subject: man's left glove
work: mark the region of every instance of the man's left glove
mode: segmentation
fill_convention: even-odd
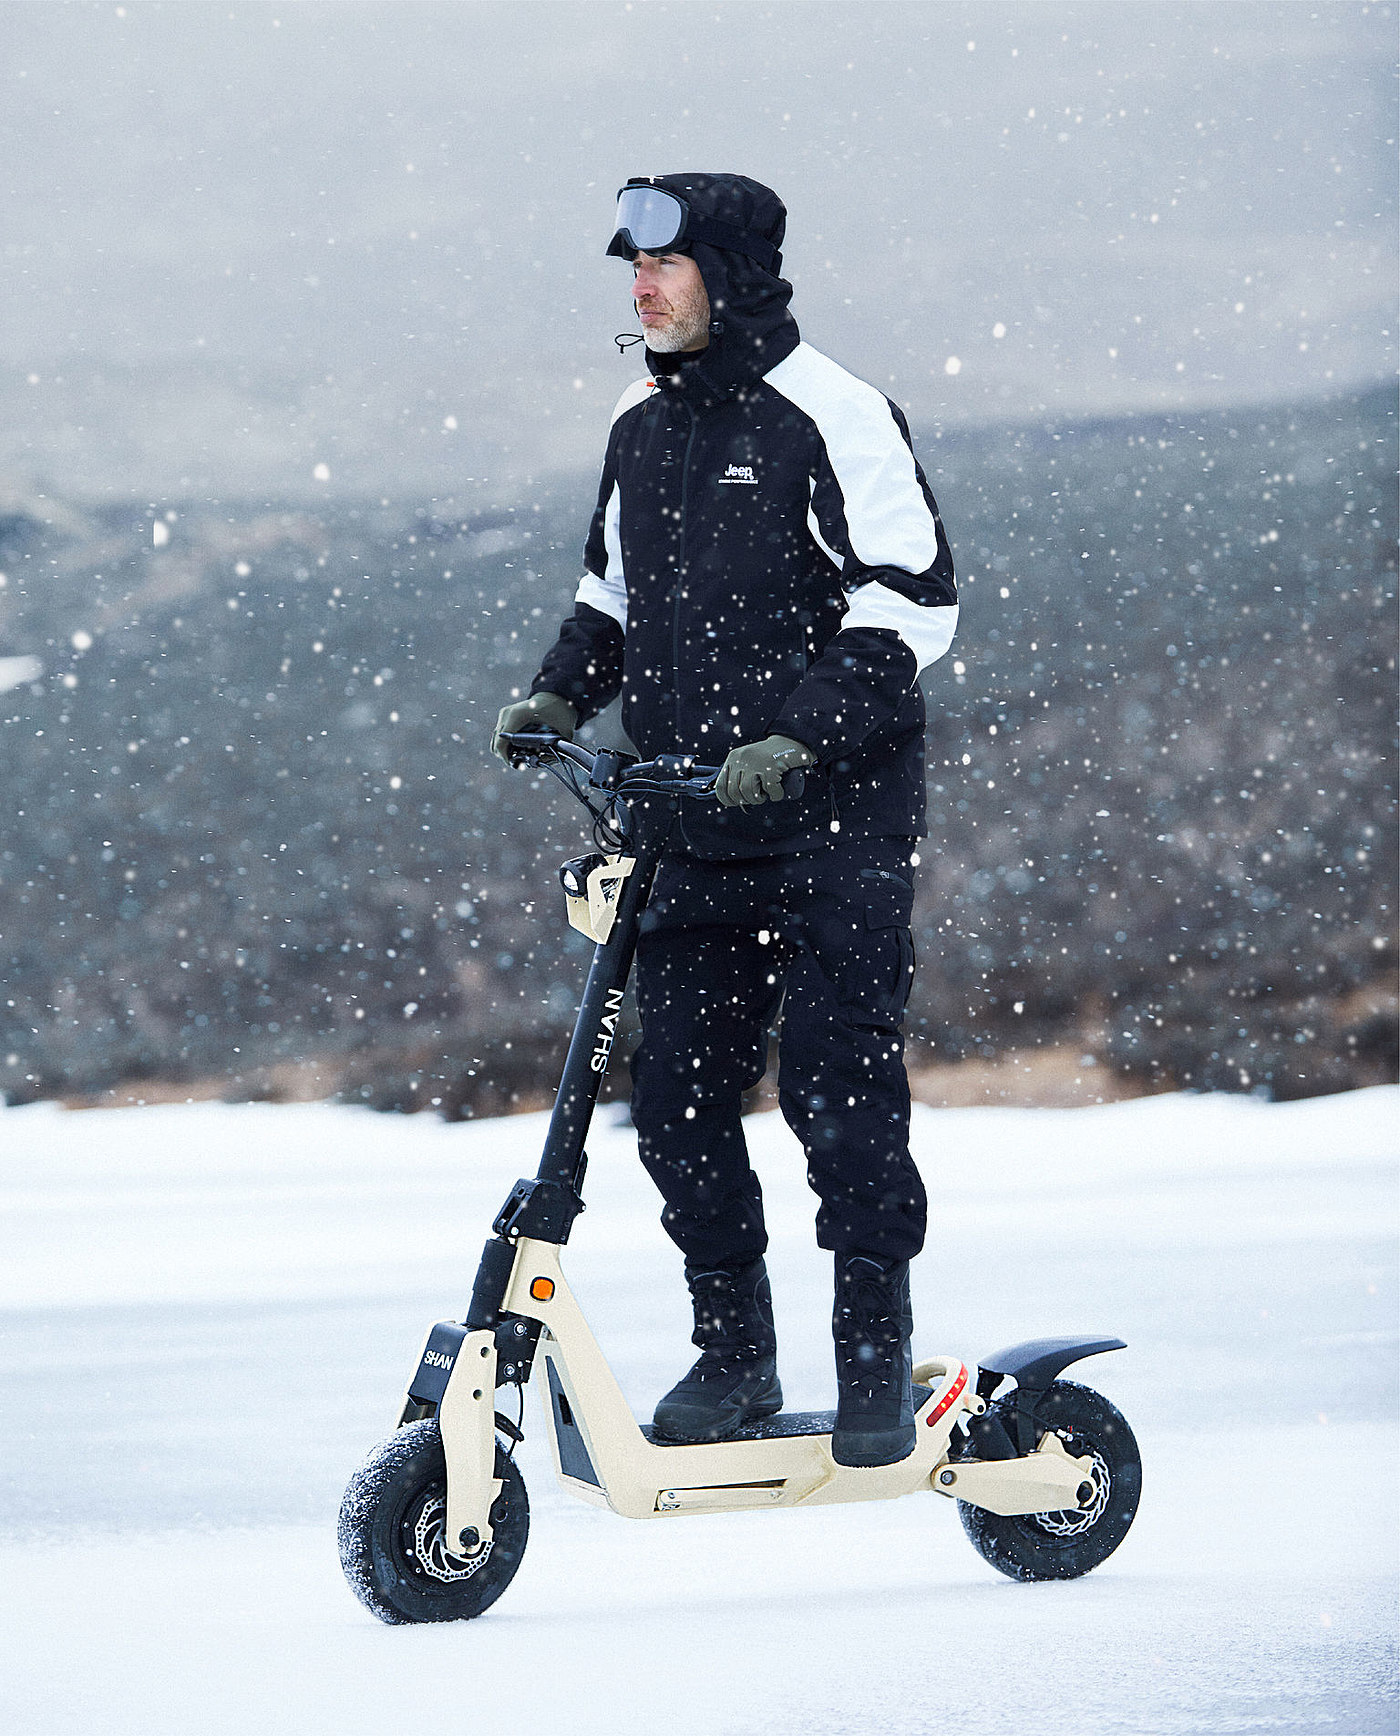
[[[578,714],[573,705],[561,696],[547,691],[541,691],[524,700],[505,707],[500,711],[491,742],[492,751],[509,763],[509,751],[501,740],[502,735],[548,728],[566,739],[571,739],[578,724]]]
[[[783,778],[786,774],[813,766],[817,757],[805,744],[775,733],[761,742],[733,749],[726,758],[716,781],[715,792],[721,805],[749,807],[784,800]]]

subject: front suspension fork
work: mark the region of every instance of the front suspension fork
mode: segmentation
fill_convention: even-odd
[[[540,1330],[539,1322],[504,1314],[491,1327],[440,1321],[431,1329],[404,1399],[398,1426],[431,1416],[438,1418],[448,1470],[446,1533],[451,1553],[468,1553],[493,1539],[490,1511],[503,1486],[495,1474],[496,1429],[519,1441],[519,1431],[495,1411],[495,1393],[499,1385],[514,1384],[523,1389],[529,1378]]]

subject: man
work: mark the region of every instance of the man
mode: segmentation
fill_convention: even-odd
[[[835,1254],[834,1334],[839,1401],[831,1451],[843,1465],[892,1464],[914,1449],[908,1264],[924,1241],[926,1194],[908,1151],[909,1098],[899,1029],[912,978],[912,869],[924,827],[923,704],[916,673],[948,649],[957,616],[948,544],[899,408],[800,340],[780,266],[786,211],[772,191],[741,175],[691,174],[634,179],[621,191],[610,253],[630,261],[650,376],[626,390],[615,412],[577,600],[526,699],[501,711],[496,734],[545,726],[567,736],[621,692],[625,727],[644,757],[675,750],[721,766],[717,807],[687,803],[660,868],[637,951],[642,1041],[633,1060],[633,1112],[643,1161],[664,1196],[663,1224],[684,1255],[700,1360],[656,1408],[656,1428],[676,1440],[712,1440],[780,1409],[761,1192],[745,1151],[740,1098],[765,1072],[768,1028],[783,1003],[779,1090],[782,1112],[806,1150],[809,1181],[819,1196],[818,1243]],[[801,768],[806,788],[795,797],[782,780]]]

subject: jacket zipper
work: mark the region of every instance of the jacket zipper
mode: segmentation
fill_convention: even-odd
[[[682,462],[680,509],[680,560],[673,596],[672,647],[672,665],[675,681],[674,711],[675,719],[675,747],[679,751],[681,739],[681,648],[680,617],[682,590],[688,571],[688,501],[691,454],[698,426],[698,414],[692,406],[682,400],[690,421]],[[683,839],[689,844],[683,812],[677,815],[677,825]]]
[[[680,618],[682,595],[682,584],[688,571],[688,502],[691,454],[698,425],[698,415],[692,406],[682,401],[690,421],[682,462],[680,513],[680,561],[673,596],[672,666],[676,676],[676,687],[674,703],[675,713],[676,739],[679,747],[681,731],[681,694],[680,671],[681,647]]]

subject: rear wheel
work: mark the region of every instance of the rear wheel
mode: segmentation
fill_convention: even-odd
[[[354,1594],[381,1620],[393,1624],[463,1620],[482,1614],[507,1588],[521,1562],[528,1535],[528,1502],[522,1476],[497,1443],[494,1474],[504,1485],[491,1513],[493,1540],[465,1555],[454,1554],[446,1548],[446,1463],[436,1418],[427,1418],[404,1427],[374,1451],[348,1485],[341,1507],[338,1532],[342,1566]]]
[[[1056,1431],[1070,1456],[1091,1458],[1092,1497],[1083,1508],[1023,1515],[999,1515],[960,1500],[958,1504],[964,1529],[981,1556],[998,1571],[1021,1581],[1078,1578],[1106,1560],[1126,1536],[1137,1510],[1141,1487],[1141,1460],[1135,1439],[1123,1416],[1103,1396],[1073,1381],[1056,1380],[1035,1406],[1038,1442],[1047,1428]],[[988,1413],[997,1416],[1014,1440],[1016,1394],[994,1400]]]

